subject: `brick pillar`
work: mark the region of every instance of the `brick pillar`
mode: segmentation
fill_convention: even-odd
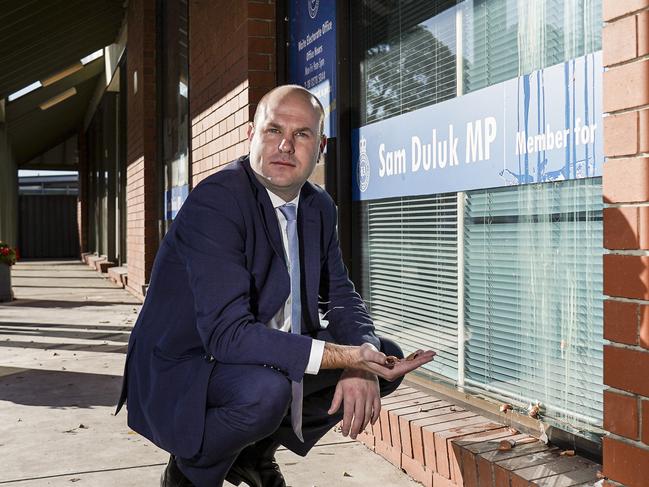
[[[190,102],[192,134],[192,181],[194,185],[226,163],[248,152],[247,126],[262,95],[276,85],[275,28],[275,0],[253,1],[226,0],[210,1],[204,0],[190,2]]]
[[[155,54],[156,49],[155,40],[156,0],[131,0],[128,5],[127,82],[127,187],[126,191],[127,211],[128,288],[134,293],[141,296],[149,278],[158,243],[159,207],[159,185],[156,164],[156,107],[155,84],[156,69]]]
[[[604,165],[603,188],[604,204],[604,247],[610,251],[604,256],[604,338],[610,342],[604,346],[604,428],[611,433],[603,440],[603,468],[610,485],[646,486],[649,478],[649,209],[649,157],[649,64],[649,0],[605,0],[603,6],[605,24],[603,34],[604,88],[604,111],[609,114],[604,120],[604,149],[607,159]]]

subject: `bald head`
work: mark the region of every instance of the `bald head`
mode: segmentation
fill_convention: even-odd
[[[287,201],[294,199],[312,172],[323,153],[327,140],[323,132],[324,110],[318,100],[308,90],[296,85],[288,85],[275,88],[263,97],[256,110],[254,120],[248,127],[248,138],[250,142],[250,165],[259,181],[270,191]]]
[[[280,103],[287,98],[294,97],[303,98],[307,103],[311,105],[319,118],[319,135],[323,135],[324,131],[324,121],[325,115],[323,106],[317,98],[310,92],[302,86],[293,84],[277,86],[264,95],[257,106],[253,120],[255,125],[259,125],[259,121],[264,119],[266,112],[270,106],[274,106]]]

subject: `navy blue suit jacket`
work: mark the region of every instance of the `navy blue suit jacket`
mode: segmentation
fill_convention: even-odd
[[[309,358],[312,336],[319,328],[318,309],[327,313],[328,329],[338,344],[358,345],[368,342],[380,347],[372,322],[360,297],[355,291],[342,261],[336,229],[336,209],[330,195],[308,182],[302,187],[298,209],[298,232],[300,245],[303,328],[300,335],[269,329],[266,325],[284,304],[290,292],[290,284],[277,217],[266,190],[252,172],[248,158],[243,157],[202,181],[189,195],[162,242],[154,263],[149,289],[129,342],[123,389],[117,411],[128,396],[128,425],[166,450],[185,458],[193,457],[199,450],[203,436],[208,380],[216,363],[270,365],[282,371],[292,380],[301,381]]]

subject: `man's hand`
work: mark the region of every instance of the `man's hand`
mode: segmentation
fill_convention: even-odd
[[[354,440],[359,432],[363,431],[370,421],[374,424],[378,420],[381,406],[378,378],[375,374],[360,370],[350,369],[345,369],[342,373],[336,387],[335,393],[328,414],[335,414],[343,403],[343,413],[342,432],[344,436],[350,435]]]
[[[366,343],[360,346],[345,346],[326,342],[320,369],[354,369],[369,372],[389,381],[393,381],[400,377],[432,360],[435,355],[435,351],[429,350],[425,351],[419,350],[404,359],[399,360],[394,357],[388,357],[370,344]]]
[[[435,352],[431,350],[424,351],[418,350],[406,358],[400,360],[395,357],[386,357],[386,355],[378,351],[372,346],[368,344],[364,344],[358,348],[358,364],[354,367],[363,370],[371,372],[388,381],[392,381],[429,362],[434,358]]]

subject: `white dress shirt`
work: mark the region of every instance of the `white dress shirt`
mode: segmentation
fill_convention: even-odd
[[[284,255],[289,268],[291,264],[289,257],[288,246],[287,221],[279,207],[289,203],[294,204],[297,212],[299,199],[299,194],[294,200],[287,202],[266,188],[272,204],[275,210],[278,220],[283,243]],[[291,332],[291,296],[289,292],[288,298],[284,305],[277,313],[266,325],[270,328]],[[319,373],[324,351],[325,342],[321,340],[313,339],[308,363],[306,368],[305,373],[314,375]]]

